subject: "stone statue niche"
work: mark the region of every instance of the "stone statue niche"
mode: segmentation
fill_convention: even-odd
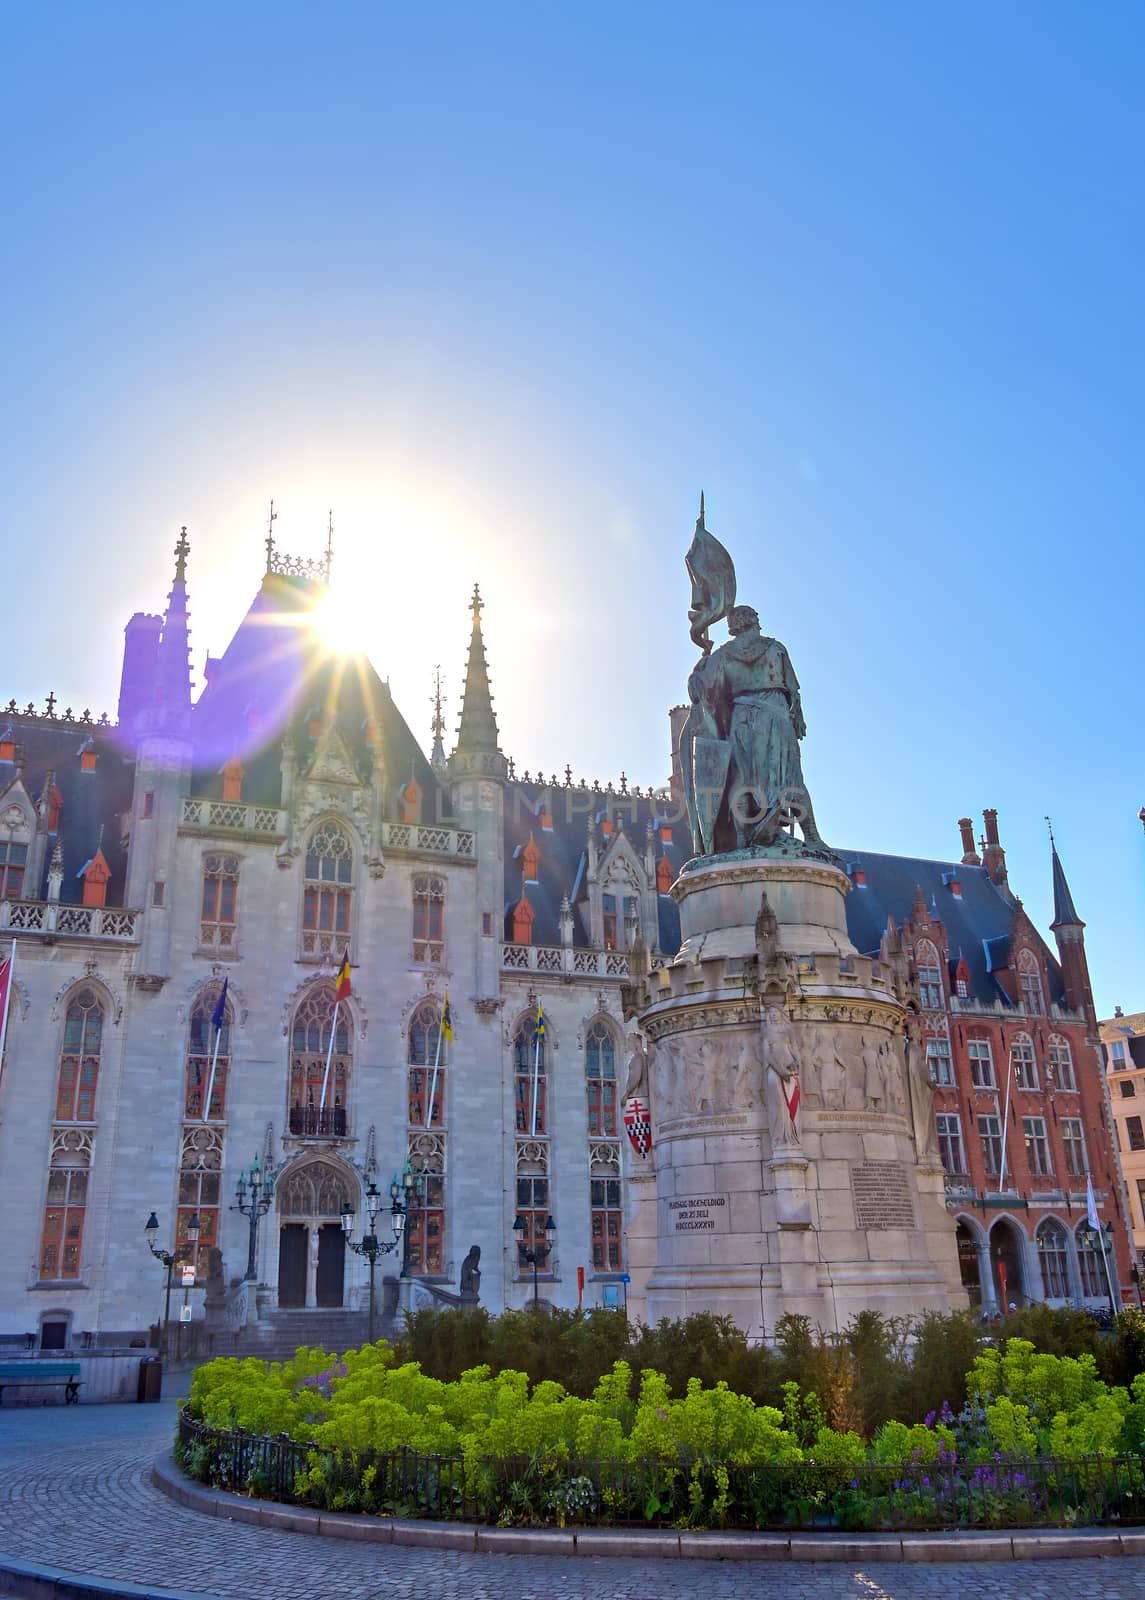
[[[680,737],[680,760],[686,804],[696,849],[702,857],[760,848],[799,849],[793,829],[802,830],[802,853],[833,860],[817,830],[810,796],[803,779],[799,743],[806,731],[798,681],[784,644],[762,633],[755,608],[736,604],[735,569],[727,549],[705,528],[703,496],[686,566],[692,583],[691,636],[702,652],[687,684],[691,708]],[[731,638],[714,649],[707,629],[726,617]]]

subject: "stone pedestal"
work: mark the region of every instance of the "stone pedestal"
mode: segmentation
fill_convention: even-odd
[[[837,866],[794,847],[699,860],[687,866],[672,891],[679,903],[683,938],[679,956],[630,997],[632,1011],[650,1044],[648,1079],[654,1134],[655,1198],[639,1201],[630,1220],[636,1297],[649,1321],[706,1310],[731,1316],[750,1336],[770,1336],[784,1312],[802,1314],[829,1331],[841,1328],[862,1308],[901,1316],[963,1304],[954,1232],[943,1202],[942,1174],[928,1154],[920,1165],[912,1127],[903,1038],[906,995],[901,975],[856,952],[847,935],[843,903],[850,881]],[[794,1132],[783,1111],[778,1077],[765,1068],[765,1007],[797,1056],[800,1099]]]

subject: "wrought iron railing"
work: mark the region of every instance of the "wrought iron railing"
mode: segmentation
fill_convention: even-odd
[[[296,1137],[346,1137],[348,1128],[346,1107],[291,1106],[288,1121],[290,1135]]]
[[[306,1442],[209,1427],[181,1412],[178,1457],[188,1475],[222,1488],[286,1502],[411,1517],[495,1523],[508,1512],[516,1522],[575,1522],[583,1525],[704,1526],[757,1530],[859,1531],[1039,1527],[1145,1522],[1145,1474],[1141,1455],[1106,1458],[915,1462],[904,1464],[821,1465],[816,1462],[718,1465],[699,1457],[668,1462],[514,1457],[469,1460],[459,1455],[426,1455],[406,1448],[388,1452],[341,1450]],[[317,1386],[333,1374],[309,1381]]]

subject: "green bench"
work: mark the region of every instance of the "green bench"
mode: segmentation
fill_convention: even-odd
[[[65,1404],[78,1402],[80,1383],[79,1375],[81,1370],[79,1362],[55,1362],[28,1361],[24,1362],[0,1362],[0,1405],[5,1388],[33,1386],[43,1387],[60,1386],[65,1387]]]

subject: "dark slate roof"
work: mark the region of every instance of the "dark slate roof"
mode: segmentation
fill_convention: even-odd
[[[432,822],[448,815],[448,796],[384,683],[365,657],[335,658],[304,619],[313,601],[313,588],[303,580],[269,574],[223,656],[212,663],[209,681],[194,708],[191,725],[195,751],[192,793],[209,796],[221,793],[223,766],[235,755],[244,762],[243,799],[272,806],[281,802],[281,746],[288,731],[294,740],[300,777],[308,770],[316,744],[307,727],[312,710],[328,720],[331,712],[364,782],[369,780],[374,755],[365,735],[368,721],[376,723],[383,748],[387,785],[382,814],[391,819],[402,815],[401,791],[414,775],[423,794],[422,818]]]
[[[133,766],[120,749],[113,727],[0,713],[0,735],[9,729],[23,760],[22,783],[34,806],[44,789],[48,772],[52,770],[61,801],[58,835],[62,846],[64,872],[61,903],[80,903],[84,884],[76,876],[101,846],[111,872],[106,895],[108,905],[123,905],[127,855],[121,845],[120,815],[131,811]],[[44,863],[45,875],[39,883],[26,882],[25,893],[30,898],[46,897],[46,872],[57,837],[50,834]],[[2,762],[0,766],[0,802],[16,776],[16,763]],[[86,772],[81,769],[80,749],[87,745],[96,755],[96,770]]]
[[[504,835],[506,917],[519,900],[524,886],[534,912],[533,943],[551,945],[560,943],[559,915],[562,898],[567,895],[573,906],[584,903],[588,818],[620,817],[637,857],[643,858],[648,822],[661,814],[649,795],[594,790],[586,786],[532,783],[521,780],[506,785]],[[662,842],[657,830],[654,857],[669,856],[675,877],[683,863],[694,854],[686,825],[674,822],[672,843]],[[673,954],[680,943],[678,910],[671,898],[660,894],[658,942],[661,949]],[[520,855],[531,833],[540,852],[537,882],[524,885]],[[574,914],[574,942],[579,948],[590,942],[580,914]],[[548,798],[551,828],[541,828],[542,800]],[[612,841],[602,833],[597,821],[598,852],[603,855]]]
[[[916,891],[920,887],[930,915],[943,923],[948,936],[950,957],[963,956],[970,974],[970,997],[988,1003],[1011,1001],[993,975],[1007,961],[1016,905],[991,880],[983,867],[855,851],[839,851],[843,860],[866,873],[866,885],[853,887],[846,900],[848,932],[861,954],[876,955],[889,915],[900,925],[909,918]],[[1058,963],[1043,941],[1039,940],[1049,976],[1052,1002],[1063,1003],[1064,992]],[[951,881],[960,883],[961,897],[953,895]]]
[[[1052,849],[1052,869],[1054,904],[1053,926],[1062,925],[1073,925],[1084,926],[1076,911],[1069,886],[1055,845]]]

